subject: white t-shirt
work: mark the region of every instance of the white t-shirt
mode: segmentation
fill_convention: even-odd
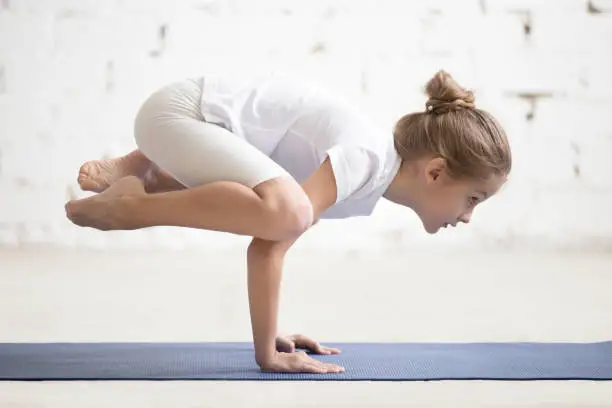
[[[378,127],[362,112],[340,95],[329,91],[315,83],[281,74],[270,74],[253,79],[239,79],[215,75],[207,75],[203,78],[202,113],[207,121],[220,123],[264,153],[283,168],[299,182],[305,181],[329,156],[337,186],[337,199],[334,205],[321,214],[321,218],[342,218],[372,214],[375,206],[398,171],[401,160],[394,147],[392,133]]]

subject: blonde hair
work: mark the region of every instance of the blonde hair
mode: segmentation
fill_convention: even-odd
[[[491,114],[475,107],[473,92],[462,88],[446,71],[438,71],[425,87],[428,97],[425,112],[416,112],[405,115],[397,121],[394,131],[394,141],[396,149],[403,160],[410,161],[426,156],[442,157],[446,161],[449,174],[455,178],[466,178],[485,179],[493,175],[506,175],[510,173],[512,161],[510,146],[504,130]]]

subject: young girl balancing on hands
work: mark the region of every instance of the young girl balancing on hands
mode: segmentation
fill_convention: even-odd
[[[511,168],[511,151],[504,131],[490,114],[475,107],[473,93],[459,86],[447,72],[439,71],[426,85],[427,99],[425,111],[407,114],[398,120],[392,133],[378,128],[361,112],[343,98],[312,83],[293,80],[290,76],[269,74],[255,80],[239,81],[221,76],[209,75],[172,84],[153,93],[144,103],[135,119],[135,138],[138,149],[120,158],[87,162],[81,167],[78,180],[82,189],[100,194],[66,203],[67,216],[74,224],[105,230],[128,230],[156,226],[178,226],[220,231],[254,237],[247,250],[249,302],[256,362],[264,371],[287,372],[335,373],[345,370],[339,366],[322,362],[294,349],[305,348],[316,354],[336,354],[339,350],[325,347],[305,336],[277,337],[277,318],[282,267],[285,254],[295,241],[320,218],[344,218],[371,214],[378,200],[384,198],[413,210],[419,217],[427,233],[436,233],[440,228],[469,222],[475,206],[495,194],[506,180]]]

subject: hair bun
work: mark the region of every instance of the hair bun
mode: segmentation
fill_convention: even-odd
[[[436,114],[440,114],[461,109],[468,109],[475,108],[473,92],[462,87],[453,79],[451,75],[441,69],[430,79],[425,88],[426,94],[430,97],[426,103],[426,111]]]

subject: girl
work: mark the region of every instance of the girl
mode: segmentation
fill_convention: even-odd
[[[474,107],[474,93],[459,86],[447,72],[440,71],[425,85],[428,97],[425,111],[407,114],[396,122],[392,135],[378,128],[345,99],[312,83],[296,81],[287,76],[270,74],[252,81],[238,81],[227,77],[211,75],[175,83],[158,90],[145,101],[135,120],[135,139],[139,150],[111,160],[87,162],[81,167],[78,180],[82,189],[100,194],[66,203],[67,216],[74,224],[105,230],[124,230],[158,226],[179,226],[212,230],[254,237],[247,251],[249,302],[256,361],[262,370],[280,372],[336,373],[343,371],[343,367],[318,361],[303,352],[295,353],[295,348],[306,348],[317,354],[336,354],[339,350],[325,347],[304,336],[277,337],[277,315],[283,258],[296,239],[321,218],[342,218],[371,214],[378,200],[384,198],[413,210],[419,217],[427,233],[436,233],[440,228],[469,222],[475,206],[495,194],[511,170],[511,151],[504,131],[491,115]]]

